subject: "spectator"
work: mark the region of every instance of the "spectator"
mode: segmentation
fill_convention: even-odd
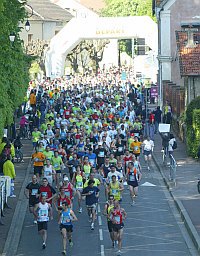
[[[16,197],[16,195],[14,195],[14,180],[16,176],[15,169],[14,165],[11,160],[11,156],[7,156],[7,158],[3,165],[3,172],[5,176],[9,176],[11,179],[11,190],[10,197]]]

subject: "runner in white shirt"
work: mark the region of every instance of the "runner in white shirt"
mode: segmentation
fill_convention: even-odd
[[[51,164],[50,160],[48,158],[46,161],[46,165],[44,167],[44,178],[47,178],[49,184],[52,185],[53,181],[55,177],[56,172],[55,171],[52,165]]]
[[[147,163],[147,167],[150,172],[150,166],[152,155],[153,150],[154,146],[154,143],[151,139],[150,141],[150,137],[147,137],[143,142],[142,146],[142,150],[144,155],[145,162]]]

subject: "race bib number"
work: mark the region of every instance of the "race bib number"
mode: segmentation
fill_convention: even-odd
[[[38,193],[38,189],[32,189],[32,191],[31,195],[34,196]]]
[[[139,147],[137,146],[135,146],[134,149],[134,151],[138,151]]]
[[[122,146],[121,148],[120,146],[118,149],[118,152],[122,152],[123,150]]]
[[[77,183],[77,188],[82,188],[83,186],[83,182],[77,182],[76,185]]]
[[[98,156],[100,157],[104,157],[104,152],[99,152]]]
[[[47,217],[48,215],[48,210],[41,210],[40,208],[39,212],[38,216],[39,214],[39,217]]]
[[[116,195],[118,192],[118,190],[116,189],[112,189],[112,195]]]
[[[47,192],[43,192],[41,193],[42,197],[47,197],[48,196]]]
[[[65,191],[65,195],[68,197],[70,197],[70,192],[69,191]]]
[[[120,216],[115,216],[114,219],[116,223],[116,224],[120,224]]]
[[[135,176],[134,175],[130,175],[129,178],[130,181],[135,181]]]

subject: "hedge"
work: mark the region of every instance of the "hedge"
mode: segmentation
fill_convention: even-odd
[[[186,112],[186,118],[187,132],[187,136],[186,140],[187,142],[187,146],[188,154],[191,156],[196,158],[197,157],[198,149],[200,145],[200,97],[196,97],[188,106]]]

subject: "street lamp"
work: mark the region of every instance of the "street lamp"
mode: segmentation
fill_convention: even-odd
[[[9,38],[9,39],[12,44],[15,40],[15,35],[12,31],[12,33],[10,33]]]
[[[27,20],[25,24],[25,30],[28,32],[30,29],[30,23],[28,19],[29,18],[33,16],[33,9],[30,5],[26,4],[25,6],[32,12],[28,15],[27,16]]]
[[[30,29],[30,22],[27,20],[25,24],[25,30],[28,32]]]

